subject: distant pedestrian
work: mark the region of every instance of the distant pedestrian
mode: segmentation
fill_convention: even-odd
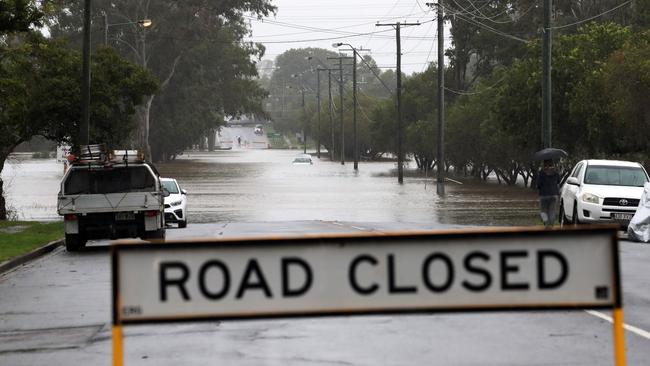
[[[538,172],[537,179],[537,187],[539,195],[540,205],[540,215],[546,228],[550,228],[555,222],[557,215],[557,209],[559,198],[559,189],[560,177],[552,160],[544,160],[543,168]]]

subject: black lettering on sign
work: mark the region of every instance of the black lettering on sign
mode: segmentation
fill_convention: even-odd
[[[388,278],[389,292],[390,294],[403,293],[416,293],[417,291],[416,286],[400,286],[396,284],[395,265],[395,260],[393,254],[388,254]]]
[[[281,262],[282,280],[282,289],[284,297],[296,297],[305,294],[311,287],[313,279],[313,274],[311,268],[307,262],[300,258],[294,257],[282,258]],[[305,279],[301,286],[291,288],[290,273],[290,267],[294,267],[302,270],[305,276]]]
[[[167,288],[171,286],[177,286],[184,301],[189,301],[190,297],[185,286],[185,284],[189,277],[189,268],[182,262],[161,262],[159,268],[159,278],[160,300],[163,302],[167,301]],[[180,271],[180,275],[173,278],[168,277],[169,275],[169,271],[176,272]]]
[[[554,289],[560,287],[567,280],[569,273],[569,267],[566,258],[560,253],[554,250],[540,250],[537,254],[538,285],[538,289]],[[557,278],[553,280],[547,280],[545,270],[547,259],[553,259],[558,262],[561,268],[561,272]]]
[[[491,257],[486,253],[477,251],[475,252],[470,252],[464,259],[464,266],[467,272],[473,274],[481,276],[484,279],[478,283],[465,280],[461,283],[463,287],[470,291],[477,292],[484,291],[489,288],[492,282],[492,277],[489,271],[484,268],[478,267],[475,263],[477,259],[487,263]]]
[[[207,298],[211,300],[219,300],[226,296],[230,287],[230,274],[227,266],[222,262],[218,260],[210,260],[202,265],[199,271],[199,288],[202,294]],[[208,287],[206,277],[209,269],[214,268],[221,272],[222,284],[220,289],[216,290],[212,290]]]
[[[267,298],[272,298],[272,294],[267,282],[259,265],[256,259],[250,259],[245,270],[241,283],[236,295],[236,298],[239,299],[243,297],[245,291],[253,289],[258,289],[262,290]],[[251,277],[255,277],[255,280],[251,279]]]
[[[361,295],[370,295],[378,290],[379,286],[375,283],[367,287],[363,287],[358,283],[356,275],[356,271],[357,267],[360,263],[365,262],[369,263],[374,266],[376,266],[378,262],[373,256],[367,255],[359,255],[352,261],[349,267],[348,275],[350,284],[354,291]]]
[[[509,262],[510,259],[525,258],[529,255],[527,251],[504,251],[500,253],[501,281],[501,290],[528,290],[530,286],[528,283],[522,282],[510,282],[509,277],[509,273],[515,273],[519,272],[520,266],[516,265]]]
[[[142,314],[142,310],[140,306],[123,306],[122,309],[122,315],[126,316],[133,315],[140,315]]]
[[[423,263],[422,270],[423,281],[425,285],[430,291],[435,292],[443,292],[448,290],[452,286],[454,279],[454,267],[451,259],[446,255],[442,253],[433,253],[428,256]],[[446,268],[447,275],[445,281],[440,284],[436,284],[430,277],[430,268],[435,260],[443,262]]]

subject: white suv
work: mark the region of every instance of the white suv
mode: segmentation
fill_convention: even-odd
[[[560,223],[618,223],[626,227],[637,209],[643,190],[644,183],[649,181],[647,172],[640,164],[635,162],[608,160],[583,160],[576,164],[567,180],[561,189],[560,210]]]
[[[187,225],[187,212],[186,208],[187,204],[187,191],[181,188],[176,179],[170,178],[161,178],[160,179],[162,187],[170,194],[164,198],[165,216],[165,223],[177,223],[179,228],[185,228]]]

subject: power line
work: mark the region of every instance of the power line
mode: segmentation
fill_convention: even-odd
[[[625,2],[618,5],[613,8],[606,11],[597,15],[572,23],[561,26],[551,27],[551,29],[560,29],[565,28],[579,24],[592,20],[607,14],[616,10],[631,3],[632,1],[633,0],[629,0]]]
[[[458,95],[475,95],[480,94],[488,90],[492,89],[502,82],[506,78],[507,74],[503,74],[505,75],[503,76],[493,84],[478,91],[473,92],[469,92],[460,90],[453,89],[446,87],[445,86],[445,90]]]
[[[528,40],[512,35],[491,27],[485,24],[473,19],[469,18],[465,18],[464,16],[460,15],[456,15],[456,17],[464,21],[474,25],[485,29],[489,31],[507,38],[515,40],[526,43],[528,42]]]

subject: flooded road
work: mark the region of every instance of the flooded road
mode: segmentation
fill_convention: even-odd
[[[174,161],[156,165],[163,176],[176,178],[184,189],[188,190],[188,217],[190,223],[227,222],[257,222],[310,220],[376,222],[432,223],[474,225],[525,225],[537,222],[536,195],[533,190],[461,179],[463,184],[449,182],[446,187],[447,194],[443,198],[438,196],[433,178],[406,174],[403,185],[398,184],[395,174],[396,166],[394,162],[360,162],[358,172],[354,171],[351,163],[331,162],[314,158],[314,165],[294,165],[291,160],[301,152],[296,150],[268,150],[235,149],[224,151],[186,153]],[[58,219],[56,212],[56,195],[64,167],[53,159],[40,160],[24,158],[7,161],[2,174],[5,181],[8,203],[21,219],[34,220],[47,220]]]
[[[60,181],[63,175],[63,163],[57,163],[55,159],[32,159],[30,154],[12,154],[6,162],[2,171],[3,187],[10,218],[16,218],[22,220],[47,221],[60,219],[56,212],[57,196]]]

